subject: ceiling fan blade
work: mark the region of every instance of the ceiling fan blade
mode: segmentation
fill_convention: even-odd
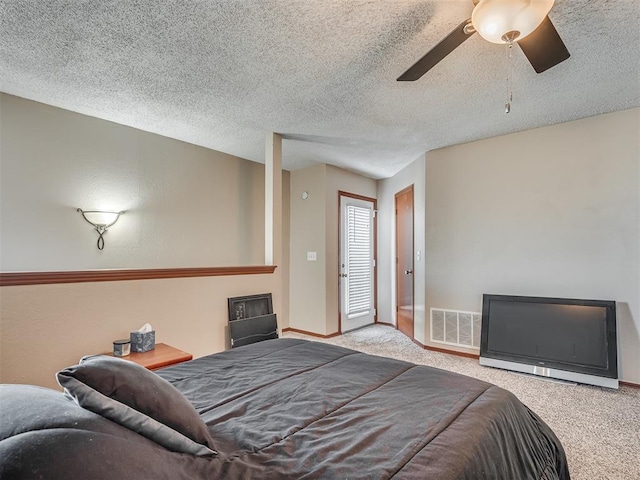
[[[554,66],[568,59],[570,54],[551,21],[547,15],[539,26],[529,35],[523,39],[517,42],[525,55],[537,73],[541,73]]]
[[[464,27],[471,22],[469,18],[459,25],[441,41],[398,78],[397,81],[413,81],[417,80],[443,59],[476,31],[472,29],[470,33],[466,33]]]

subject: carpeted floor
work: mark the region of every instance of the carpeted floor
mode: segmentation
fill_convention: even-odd
[[[479,366],[477,360],[425,350],[419,347],[393,327],[375,325],[329,339],[319,339],[291,332],[284,333],[283,337],[298,338],[327,342],[371,354],[395,358],[459,373],[487,381],[513,392],[522,402],[538,414],[552,428],[563,444],[568,458],[572,480],[640,480],[640,388],[622,387],[618,391],[597,387],[556,383],[497,369]]]

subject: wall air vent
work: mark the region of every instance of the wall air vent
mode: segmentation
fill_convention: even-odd
[[[433,308],[430,308],[431,341],[454,346],[479,349],[480,345],[481,323],[482,313]]]

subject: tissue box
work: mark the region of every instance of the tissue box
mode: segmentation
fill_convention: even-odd
[[[155,329],[147,333],[133,332],[130,333],[131,348],[131,352],[146,352],[155,349]]]

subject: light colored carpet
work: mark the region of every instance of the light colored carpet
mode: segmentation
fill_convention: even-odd
[[[487,381],[513,392],[521,401],[539,415],[554,431],[561,441],[567,454],[572,480],[640,480],[640,388],[622,387],[618,391],[596,387],[555,383],[497,369],[479,366],[477,360],[425,350],[419,347],[397,330],[387,326],[375,325],[329,339],[320,339],[287,331],[283,336],[325,342],[380,356],[390,357],[452,371]]]

